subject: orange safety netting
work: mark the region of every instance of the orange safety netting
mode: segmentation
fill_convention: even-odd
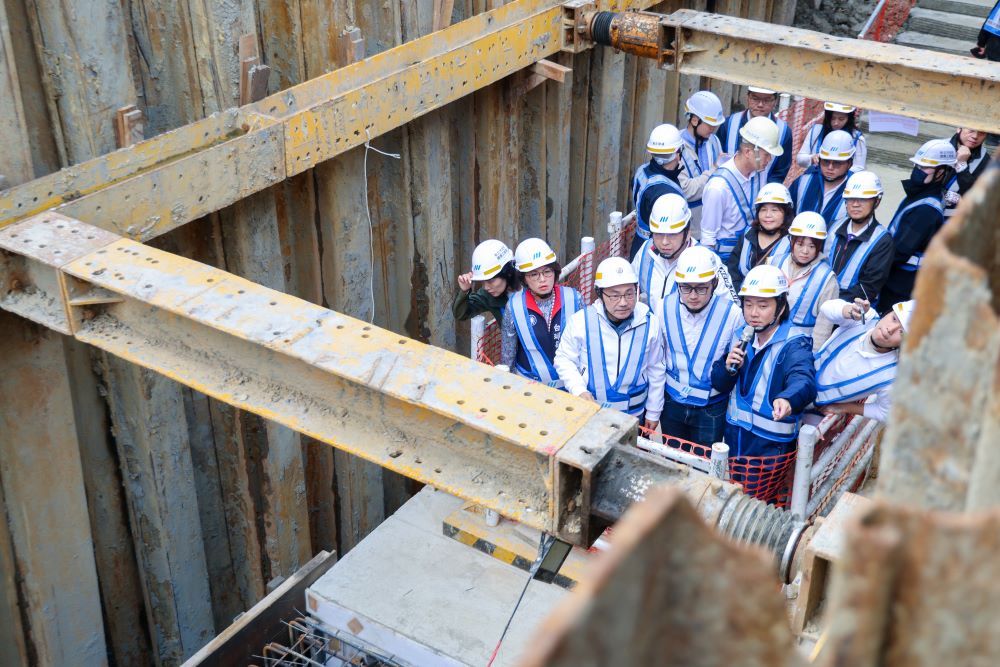
[[[796,456],[795,449],[787,453],[774,456],[729,456],[728,461],[728,480],[741,486],[746,494],[763,501],[785,508],[790,500]],[[655,432],[640,426],[640,434],[655,443],[661,443],[678,450],[706,460],[711,459],[711,447],[684,440],[659,432]]]

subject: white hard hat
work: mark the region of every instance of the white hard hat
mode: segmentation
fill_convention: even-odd
[[[913,163],[921,167],[928,167],[951,166],[956,164],[957,160],[956,150],[947,139],[933,139],[928,141],[921,146],[910,160]]]
[[[514,256],[508,246],[499,240],[489,239],[479,244],[472,253],[472,266],[473,280],[482,281],[495,277]]]
[[[856,109],[856,107],[832,102],[824,102],[824,109],[830,111],[842,113],[853,113]]]
[[[827,134],[820,145],[819,155],[821,159],[837,161],[845,161],[850,159],[854,156],[856,149],[853,139],[850,134],[842,130],[835,130]]]
[[[773,95],[777,95],[777,92],[773,90],[755,86],[748,86],[748,91],[763,94]]]
[[[763,264],[753,267],[746,275],[744,281],[739,292],[739,296],[766,297],[777,297],[788,293],[788,281],[783,271],[775,265]]]
[[[789,231],[789,235],[807,237],[822,240],[826,239],[828,234],[826,222],[822,215],[816,212],[807,211],[799,214],[793,219]]]
[[[523,274],[556,262],[558,257],[545,240],[537,238],[530,238],[519,243],[514,253],[515,267]]]
[[[687,100],[685,105],[686,113],[693,114],[711,126],[719,126],[725,121],[723,107],[720,99],[713,93],[709,91],[697,91]]]
[[[789,190],[782,183],[769,183],[762,187],[754,202],[755,209],[760,206],[768,203],[782,205],[789,205],[793,203]]]
[[[668,193],[657,198],[653,204],[649,218],[649,227],[651,232],[668,234],[681,233],[688,225],[692,216],[688,203],[683,197],[675,193]]]
[[[870,199],[883,196],[884,190],[878,175],[871,171],[860,171],[851,175],[848,179],[842,197],[844,199]]]
[[[721,264],[718,255],[707,247],[698,245],[685,249],[678,258],[675,267],[675,281],[679,283],[705,283],[710,281],[716,276]]]
[[[599,264],[595,273],[595,278],[594,285],[599,288],[607,288],[627,284],[637,284],[638,280],[637,276],[630,262],[621,257],[609,257]]]
[[[768,152],[773,156],[778,157],[782,155],[784,150],[780,143],[780,132],[778,126],[770,119],[766,117],[755,117],[748,120],[739,131],[740,136],[746,141]]]
[[[662,124],[657,126],[651,131],[647,145],[647,151],[655,155],[671,155],[680,150],[683,144],[683,140],[680,132],[677,127],[669,124]]]
[[[915,300],[907,300],[909,301],[899,302],[892,306],[892,310],[896,315],[900,322],[904,331],[908,331],[910,322],[915,305]]]

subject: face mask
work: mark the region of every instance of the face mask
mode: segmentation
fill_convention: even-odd
[[[911,173],[910,178],[911,182],[917,185],[925,185],[932,176],[927,174],[919,167],[914,167]]]
[[[669,157],[655,157],[654,160],[658,166],[666,169],[666,166],[674,161],[675,158],[673,156]]]

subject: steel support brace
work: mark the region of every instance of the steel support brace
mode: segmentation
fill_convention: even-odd
[[[591,479],[615,444],[635,442],[637,427],[635,418],[401,336],[229,274],[52,213],[46,213],[0,230],[0,247],[4,250],[0,273],[8,292],[1,306],[239,408],[254,413],[407,476],[495,510],[504,515],[581,545],[590,539]]]

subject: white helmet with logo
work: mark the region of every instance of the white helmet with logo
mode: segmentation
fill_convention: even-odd
[[[739,292],[739,296],[764,297],[775,298],[788,293],[788,281],[783,271],[775,265],[763,264],[752,268],[747,274]]]
[[[514,253],[515,267],[522,273],[527,273],[547,265],[555,263],[557,259],[556,254],[544,240],[537,238],[530,238],[521,242],[517,247]]]
[[[647,145],[647,151],[655,156],[671,156],[681,149],[683,142],[680,131],[675,126],[668,124],[662,124],[657,126],[651,131]]]
[[[709,282],[716,277],[721,265],[718,255],[707,247],[698,245],[685,249],[677,259],[675,271],[675,281],[679,283],[704,283]]]
[[[739,131],[740,136],[746,141],[764,150],[777,158],[782,155],[784,150],[780,142],[780,132],[778,126],[768,117],[755,117],[748,120]]]
[[[913,311],[915,307],[915,300],[909,300],[904,302],[898,302],[892,306],[892,310],[896,315],[900,322],[904,331],[908,331]]]
[[[490,239],[479,244],[472,253],[472,266],[473,280],[482,281],[489,280],[498,275],[505,265],[513,259],[513,254],[507,245],[498,240]]]
[[[853,113],[857,107],[831,102],[824,102],[824,110],[842,113]]]
[[[723,106],[720,99],[713,93],[709,91],[697,91],[686,102],[685,107],[686,113],[696,116],[709,125],[715,127],[720,125],[725,121]]]
[[[871,171],[860,171],[851,175],[848,179],[842,197],[844,199],[871,199],[883,196],[884,190],[878,175]]]
[[[929,167],[952,166],[956,164],[957,160],[957,156],[956,149],[951,145],[950,141],[943,139],[932,139],[923,144],[917,151],[910,161],[916,165],[922,167]]]
[[[850,134],[842,130],[833,130],[823,140],[820,147],[819,154],[821,159],[837,161],[846,161],[852,158],[856,151],[853,139]]]
[[[638,279],[634,270],[630,262],[621,257],[609,257],[601,262],[598,266],[595,275],[594,285],[598,288],[604,289],[621,285],[638,283]]]
[[[808,211],[799,214],[793,219],[789,231],[789,235],[807,237],[822,240],[826,240],[828,234],[827,225],[825,220],[822,215],[816,212]]]
[[[777,95],[777,91],[756,86],[748,86],[748,91],[757,93],[761,94],[772,95]]]
[[[670,234],[679,233],[685,230],[692,217],[688,202],[681,196],[675,193],[668,193],[657,198],[652,207],[649,218],[650,231],[654,233]]]
[[[762,187],[754,202],[755,209],[764,204],[770,203],[784,206],[793,204],[789,190],[782,183],[768,183]]]

